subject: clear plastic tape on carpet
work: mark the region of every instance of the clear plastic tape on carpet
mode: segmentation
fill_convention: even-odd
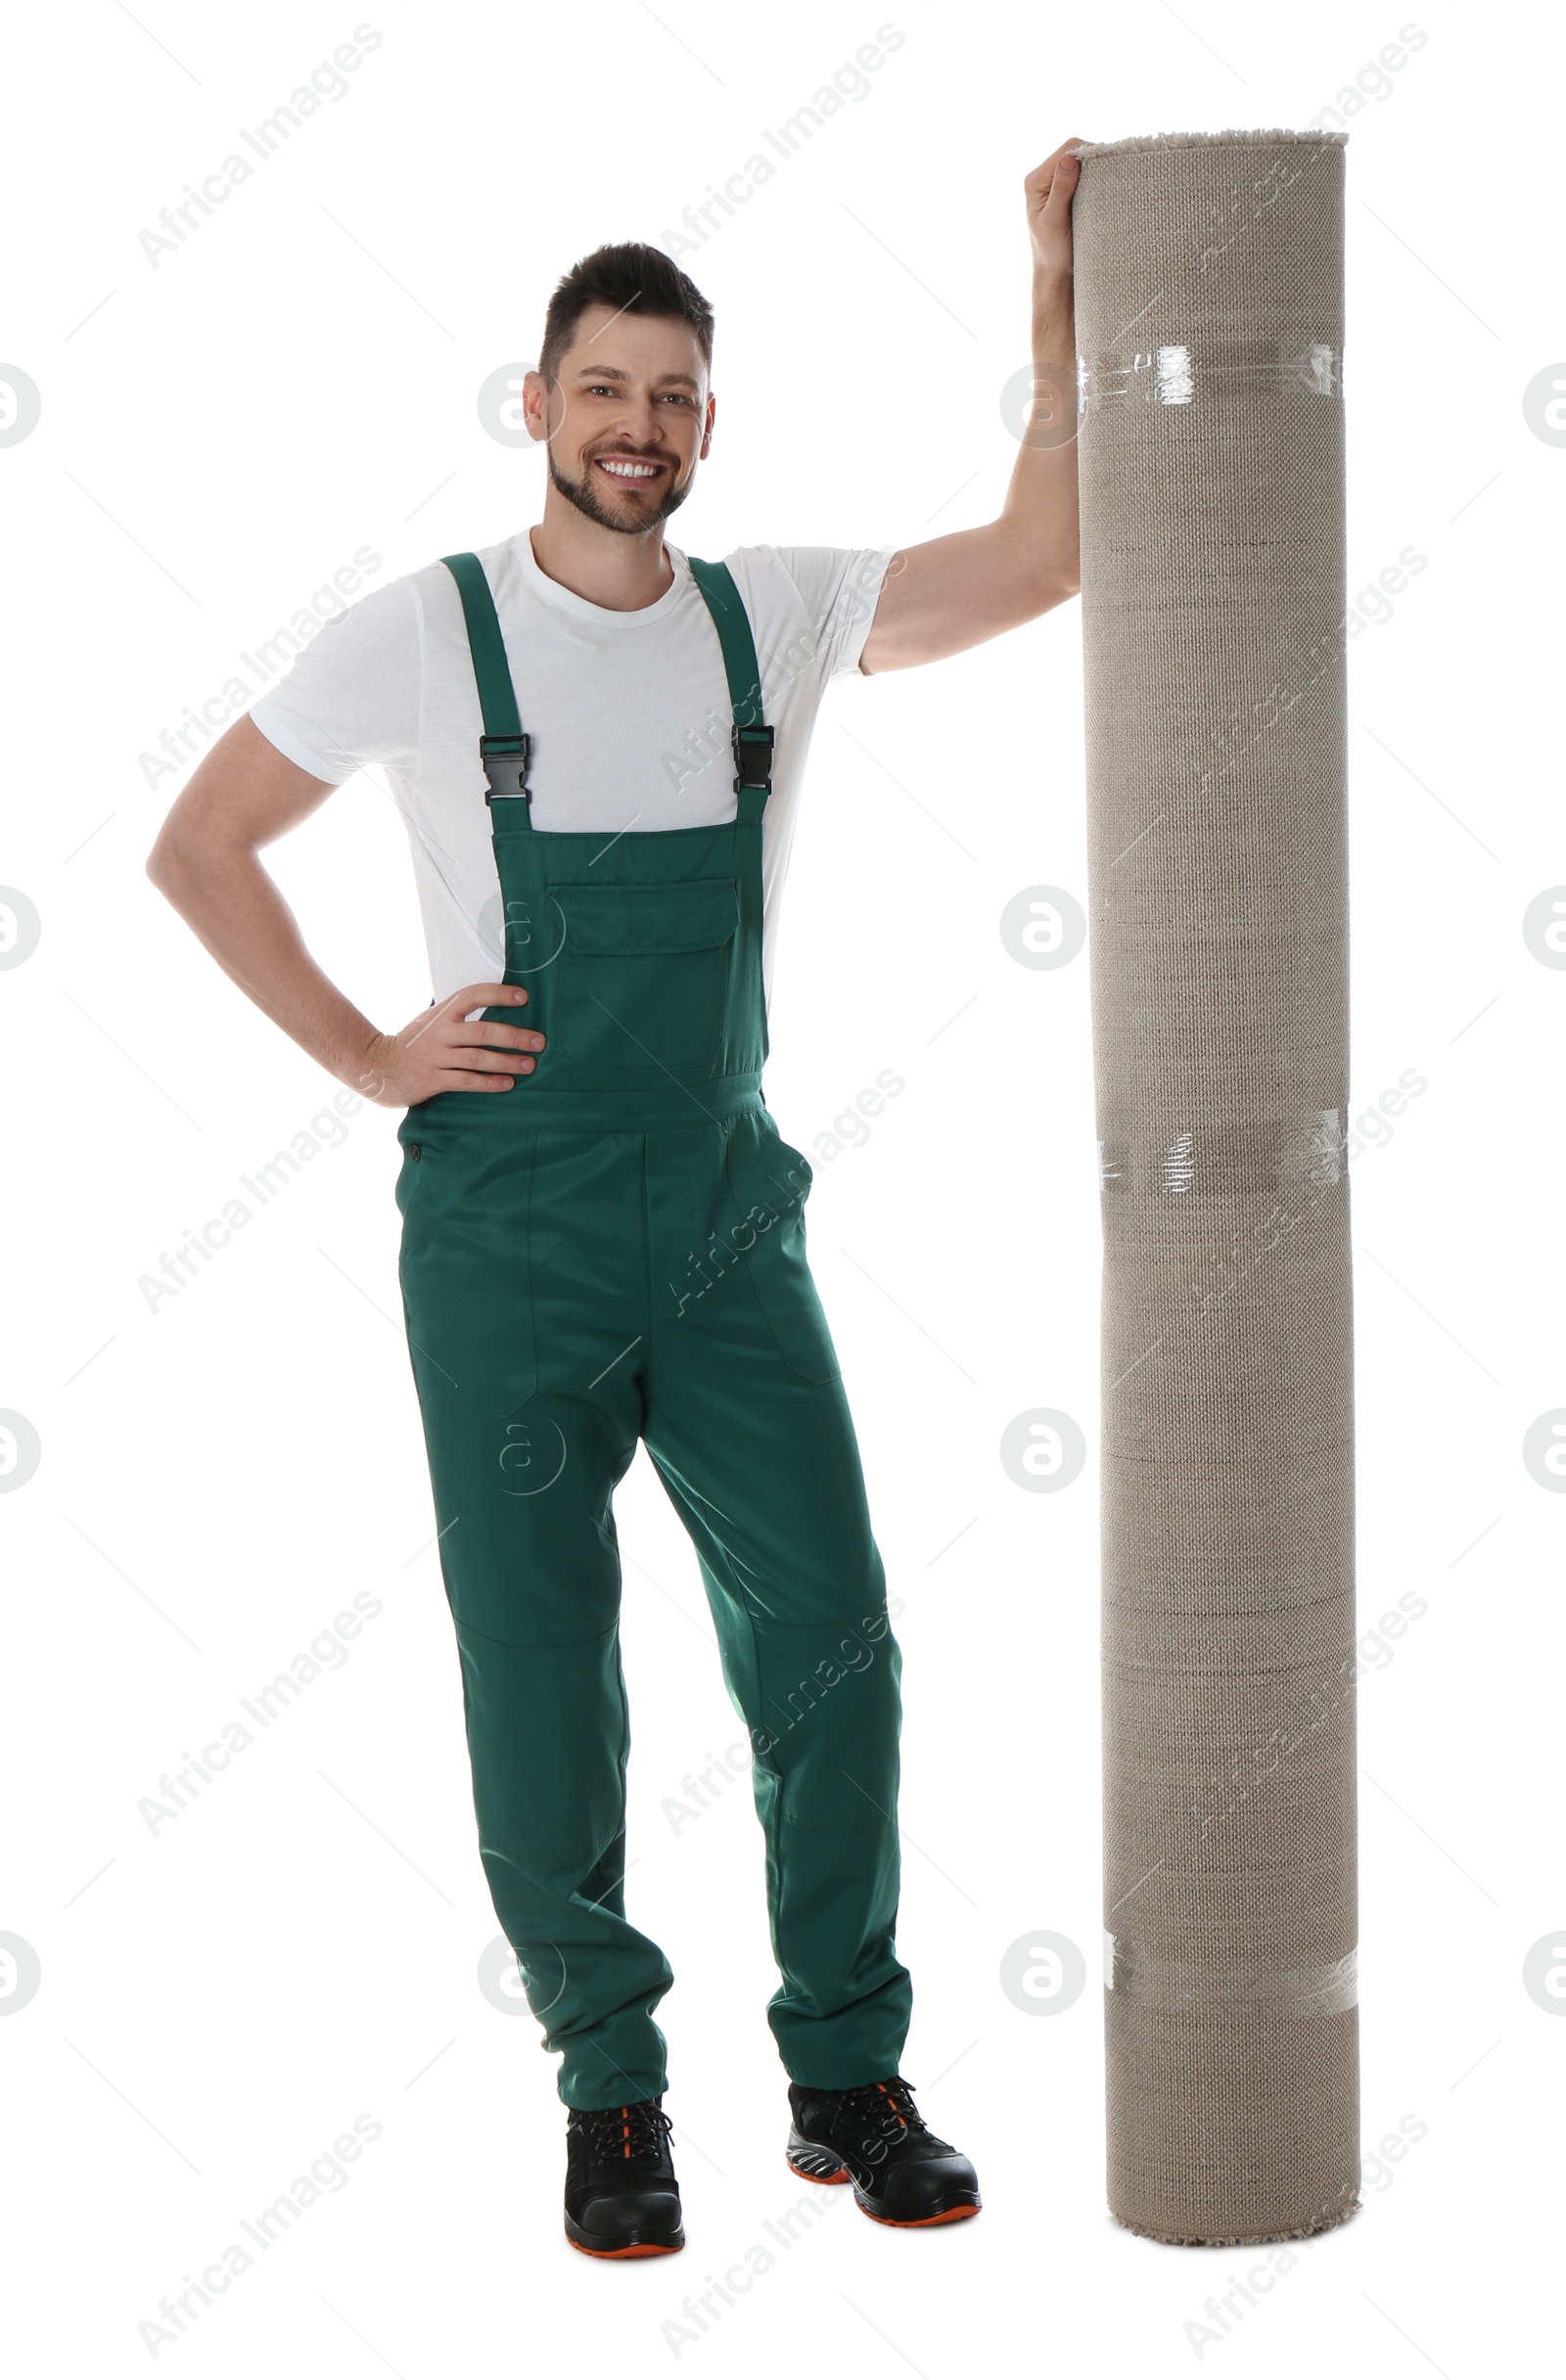
[[[1352,2214],[1359,2191],[1351,1285],[1346,1165],[1347,990],[1342,136],[1278,133],[1166,136],[1084,147],[1074,214],[1093,1030],[1103,1216],[1102,1468],[1106,2039],[1109,2204],[1121,2222],[1165,2241],[1212,2244],[1307,2236]]]

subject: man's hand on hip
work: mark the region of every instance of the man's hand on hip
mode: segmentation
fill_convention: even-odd
[[[488,1092],[509,1090],[517,1077],[534,1072],[535,1053],[544,1049],[545,1035],[523,1027],[484,1022],[473,1012],[527,1003],[528,992],[520,987],[481,983],[464,987],[422,1014],[397,1033],[376,1035],[365,1052],[363,1070],[352,1086],[373,1103],[391,1107],[414,1106],[439,1093],[454,1090]]]

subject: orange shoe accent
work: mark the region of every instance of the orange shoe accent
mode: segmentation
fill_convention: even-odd
[[[786,2162],[790,2171],[799,2177],[829,2185],[835,2185],[849,2182],[851,2177],[847,2168],[841,2168],[833,2174],[821,2174],[808,2173],[797,2166],[786,2155]]]
[[[619,2249],[592,2249],[584,2247],[567,2233],[567,2242],[580,2253],[600,2261],[613,2261],[679,2253],[684,2245],[637,2244]]]
[[[978,2205],[964,2204],[928,2218],[901,2220],[874,2214],[861,2203],[860,2208],[871,2220],[888,2227],[910,2228],[929,2227],[962,2220],[977,2215],[981,2210]]]
[[[893,2100],[894,2113],[900,2128],[906,2132],[907,2128],[906,2122]],[[892,2095],[885,2083],[878,2083],[875,2087],[892,2102]]]

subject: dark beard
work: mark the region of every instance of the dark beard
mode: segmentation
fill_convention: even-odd
[[[599,501],[593,488],[587,481],[577,482],[571,480],[560,470],[551,445],[548,450],[548,466],[552,484],[569,502],[593,523],[610,530],[622,533],[641,534],[661,525],[682,504],[689,490],[690,481],[678,485],[671,471],[665,497],[652,515],[636,520],[623,520],[616,517]]]

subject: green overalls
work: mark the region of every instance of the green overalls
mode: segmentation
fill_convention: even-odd
[[[409,1110],[401,1126],[402,1293],[432,1476],[445,1588],[457,1629],[482,1860],[568,2107],[592,2110],[664,2091],[666,2041],[651,2013],[673,1980],[662,1950],[624,1917],[626,1702],[619,1646],[621,1570],[611,1498],[641,1439],[696,1547],[730,1696],[750,1730],[775,1957],[783,1979],[767,2014],[788,2076],[817,2088],[850,2087],[896,2074],[909,2022],[910,1982],[895,1951],[899,1665],[847,1397],[806,1257],[809,1164],[780,1138],[763,1099],[762,822],[772,756],[750,623],[726,568],[690,563],[719,636],[733,708],[737,813],[731,824],[614,835],[534,830],[527,788],[529,753],[490,589],[474,555],[447,558],[462,598],[485,730],[481,746],[506,923],[506,983],[528,987],[528,1004],[485,1014],[547,1035],[536,1069],[504,1093],[444,1092]]]

